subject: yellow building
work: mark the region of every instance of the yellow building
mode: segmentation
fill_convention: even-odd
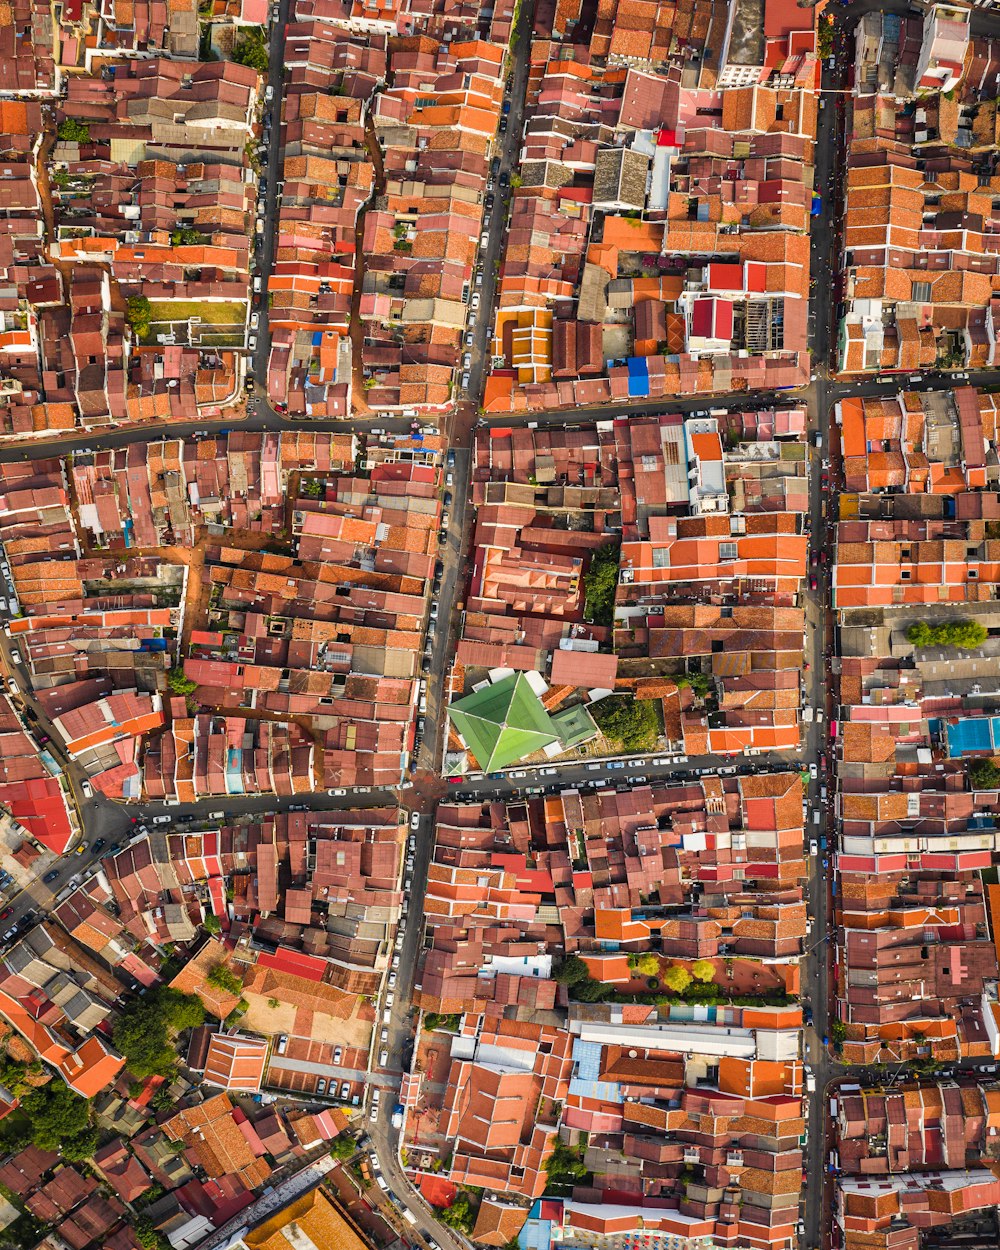
[[[355,1223],[318,1187],[298,1198],[252,1230],[241,1234],[225,1250],[372,1250]]]

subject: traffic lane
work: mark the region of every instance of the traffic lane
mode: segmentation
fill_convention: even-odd
[[[147,443],[162,438],[189,438],[202,431],[211,436],[227,432],[229,427],[256,432],[281,432],[301,429],[316,432],[354,432],[358,426],[354,417],[313,419],[292,417],[277,413],[258,392],[252,412],[245,418],[236,412],[223,417],[172,423],[138,425],[100,434],[76,433],[69,437],[39,440],[0,449],[0,464],[24,460],[41,451],[52,456],[125,447],[137,442]],[[491,414],[480,423],[517,427],[553,424],[572,429],[602,421],[668,413],[685,413],[713,408],[743,410],[785,409],[807,403],[809,387],[792,391],[677,397],[665,396],[656,400],[627,405],[620,403],[518,413]],[[902,389],[925,391],[952,389],[960,384],[981,387],[997,384],[996,372],[974,371],[961,376],[924,373],[918,383],[910,383],[906,374],[881,382],[871,378],[847,383],[837,380],[829,382],[827,392],[830,404],[843,397],[870,398],[895,394]],[[407,433],[411,423],[401,418],[382,417],[379,423],[392,433]]]

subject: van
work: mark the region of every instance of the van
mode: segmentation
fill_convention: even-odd
[[[821,432],[817,431],[814,437],[814,444],[816,448],[821,449],[823,446],[823,436]]]
[[[280,1035],[276,1047],[276,1053],[279,1055],[284,1055],[287,1049],[288,1041],[289,1040],[287,1035]]]
[[[382,1020],[384,1025],[389,1025],[391,1022],[391,1008],[385,1007],[382,1014]]]
[[[815,810],[813,816],[813,821],[814,825],[819,826],[821,822],[821,814],[819,810]]]
[[[382,1173],[380,1171],[376,1176],[376,1182],[383,1191],[387,1193],[389,1192],[389,1187]]]

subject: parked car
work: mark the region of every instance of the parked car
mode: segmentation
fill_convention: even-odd
[[[50,884],[58,879],[59,875],[59,869],[52,869],[44,875],[42,879],[44,884]]]

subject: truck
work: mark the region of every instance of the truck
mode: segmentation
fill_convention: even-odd
[[[402,1104],[397,1103],[393,1108],[391,1120],[392,1126],[397,1129],[402,1128],[404,1109]]]

